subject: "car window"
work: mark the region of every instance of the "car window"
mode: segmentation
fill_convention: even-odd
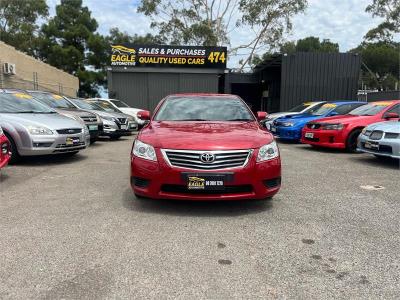
[[[87,102],[83,100],[77,99],[72,99],[72,102],[78,106],[78,107],[82,109],[93,110],[98,110],[98,108],[93,104]]]
[[[313,103],[311,102],[305,102],[307,103],[303,103],[292,108],[293,109],[288,110],[288,112],[300,112],[310,107]]]
[[[216,97],[204,96],[206,97],[192,97],[189,96],[185,97],[172,97],[165,100],[155,117],[155,120],[160,121],[253,121],[254,117],[244,103],[240,98]]]
[[[48,93],[42,93],[32,92],[31,95],[46,105],[47,105],[52,108],[59,109],[76,109],[76,107],[66,99],[60,95]]]
[[[338,106],[334,111],[339,115],[343,115],[347,114],[354,109],[366,103],[353,103],[351,104],[346,104]]]
[[[337,107],[337,105],[333,103],[325,103],[318,109],[311,113],[312,115],[319,116],[325,115]]]
[[[120,112],[118,113],[122,112],[116,108],[110,103],[106,101],[101,100],[98,100],[94,101],[90,101],[90,103],[93,103],[99,106],[104,110],[110,112]]]
[[[400,115],[400,104],[398,104],[394,106],[385,112],[385,116],[389,113],[396,113]]]
[[[45,105],[34,99],[30,94],[20,93],[16,93],[0,93],[0,113],[55,113],[55,111],[49,108]]]
[[[119,108],[125,108],[130,107],[127,104],[120,100],[110,100],[111,102]]]
[[[323,104],[324,106],[324,102],[318,104],[317,105],[311,106],[309,106],[305,111],[304,109],[303,113],[311,114],[315,111],[319,109]]]
[[[389,106],[393,104],[392,102],[382,101],[378,102],[373,102],[359,107],[349,112],[350,115],[355,115],[372,116],[377,114],[384,110]]]

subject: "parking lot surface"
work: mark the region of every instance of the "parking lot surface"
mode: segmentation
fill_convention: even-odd
[[[180,202],[145,200],[136,200],[129,186],[129,155],[133,137],[114,142],[104,141],[97,143],[84,152],[70,158],[32,158],[2,170],[0,188],[0,298],[34,299],[167,298],[211,298],[215,299],[242,298],[250,299],[265,298],[327,299],[332,298],[375,298],[400,299],[400,213],[399,164],[392,161],[380,162],[370,155],[342,153],[338,151],[316,150],[304,145],[280,143],[283,166],[283,183],[281,191],[271,201],[243,202]]]

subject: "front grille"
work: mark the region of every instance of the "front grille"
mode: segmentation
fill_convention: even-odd
[[[62,134],[75,134],[83,132],[81,128],[71,128],[69,129],[63,129],[57,130],[57,133]]]
[[[319,129],[321,126],[321,124],[315,123],[308,123],[307,126],[307,128],[312,129]]]
[[[389,133],[385,133],[385,138],[388,139],[396,139],[400,137],[400,134],[398,133],[391,133],[387,132]]]
[[[85,146],[85,142],[80,142],[72,145],[60,144],[59,143],[56,147],[57,149],[61,149],[74,148],[80,146]]]
[[[226,186],[225,185],[224,190],[216,191],[218,190],[188,190],[186,185],[182,185],[165,184],[161,186],[161,191],[164,192],[169,193],[190,194],[229,194],[248,193],[252,193],[253,189],[252,185],[244,185]]]
[[[117,118],[117,119],[120,124],[127,124],[127,118]]]
[[[80,118],[85,122],[96,122],[97,120],[96,116],[81,116]]]
[[[177,150],[161,149],[165,159],[171,166],[183,168],[205,170],[212,170],[234,168],[240,167],[244,167],[247,163],[253,151],[251,150],[240,150],[218,151],[199,151],[181,150]],[[203,154],[210,155],[214,157],[214,159],[207,162],[201,158]]]
[[[370,134],[369,138],[372,140],[380,140],[383,136],[383,131],[374,131]]]

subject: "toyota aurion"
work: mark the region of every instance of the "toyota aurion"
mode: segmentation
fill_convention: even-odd
[[[229,200],[266,199],[276,194],[281,186],[281,163],[278,147],[272,135],[259,124],[258,120],[264,119],[266,114],[259,111],[257,119],[242,99],[235,95],[205,94],[181,94],[168,96],[159,103],[152,118],[147,110],[139,112],[140,118],[149,120],[148,124],[140,131],[132,147],[131,160],[131,183],[134,193],[139,197],[158,199],[203,200]]]

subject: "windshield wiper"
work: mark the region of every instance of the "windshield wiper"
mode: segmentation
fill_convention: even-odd
[[[250,121],[254,121],[250,119],[238,118],[236,119],[229,119],[225,121],[245,121],[249,122]]]
[[[35,111],[20,111],[18,112],[14,112],[17,113],[22,113],[27,114],[29,113],[34,114],[32,113],[40,114],[55,113],[57,112],[51,112]]]
[[[175,121],[208,121],[210,120],[202,119],[182,119],[178,120]]]

